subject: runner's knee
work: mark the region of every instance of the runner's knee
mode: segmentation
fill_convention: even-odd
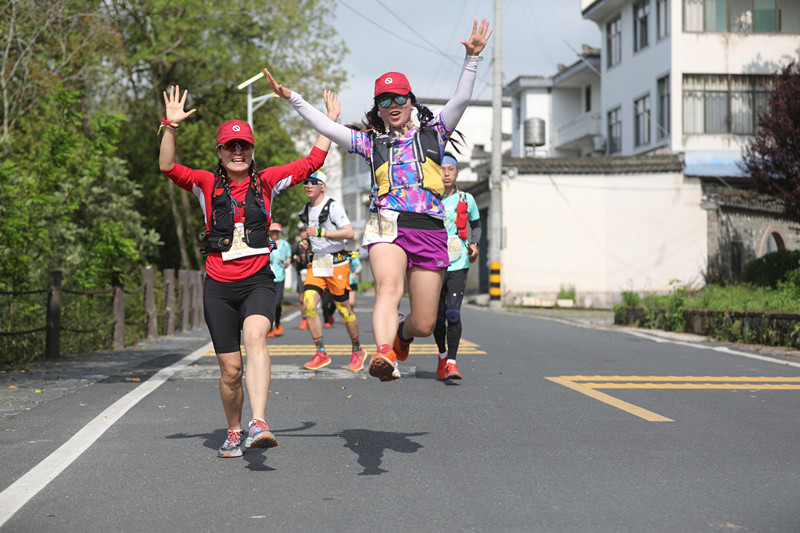
[[[304,309],[304,315],[307,317],[317,317],[316,304],[314,297],[316,293],[312,290],[305,290],[303,299]]]
[[[356,316],[348,310],[347,306],[345,306],[343,302],[335,301],[335,306],[338,311],[342,317],[344,323],[348,323],[356,320]]]
[[[449,309],[445,311],[445,315],[447,322],[451,324],[460,322],[460,309]]]

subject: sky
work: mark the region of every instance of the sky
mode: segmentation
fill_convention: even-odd
[[[350,50],[343,63],[350,76],[339,96],[342,107],[340,122],[358,122],[371,104],[375,79],[386,71],[399,71],[406,75],[416,96],[424,103],[426,98],[450,98],[455,90],[465,51],[460,41],[468,39],[474,19],[487,18],[493,29],[494,0],[336,0],[336,19],[331,22]],[[581,18],[580,0],[502,0],[502,45],[503,85],[522,75],[555,75],[558,63],[569,65],[577,61],[583,44],[600,47],[600,32],[596,25]],[[473,100],[492,100],[492,65],[494,34],[482,54],[485,58],[479,65],[478,76],[473,93]]]

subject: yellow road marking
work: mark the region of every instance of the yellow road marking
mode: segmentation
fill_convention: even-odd
[[[587,376],[579,376],[560,376],[564,379],[572,381],[628,381],[632,382],[639,381],[653,381],[658,382],[662,381],[695,382],[699,381],[710,382],[795,382],[800,383],[800,377],[743,377],[721,376],[620,376],[616,375],[612,376],[601,376],[597,375]]]
[[[310,339],[307,343],[297,344],[269,344],[269,351],[271,356],[284,357],[312,357],[314,346]],[[438,354],[438,348],[436,344],[411,343],[410,355],[434,355]],[[462,340],[459,349],[459,355],[481,355],[486,354],[486,351],[482,350],[478,344]],[[350,355],[352,352],[352,345],[326,344],[326,350],[329,355]],[[215,351],[211,349],[203,355],[207,357],[216,357]],[[241,346],[242,355],[247,356],[243,345]],[[373,348],[364,346],[368,353]]]
[[[650,421],[671,421],[671,420],[600,392],[595,389],[632,389],[698,390],[800,390],[800,377],[742,376],[624,376],[617,375],[609,376],[593,375],[589,376],[576,375],[545,378],[603,402]]]
[[[779,384],[747,383],[666,383],[601,383],[585,382],[580,385],[592,389],[688,389],[701,390],[705,389],[712,390],[800,390],[800,384]]]
[[[591,389],[562,377],[545,377],[549,380],[586,395],[602,402],[649,421],[654,422],[671,422],[673,420],[624,401],[618,399],[604,393]]]

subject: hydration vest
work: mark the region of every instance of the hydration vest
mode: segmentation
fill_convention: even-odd
[[[320,228],[327,229],[331,228],[323,226],[328,221],[330,212],[330,207],[334,200],[333,198],[329,198],[322,208],[318,217],[318,223]],[[299,218],[305,225],[309,225],[309,216],[310,202],[305,204],[303,210],[298,214]],[[331,219],[330,223],[336,230],[338,227]]]
[[[433,193],[437,198],[441,199],[444,192],[444,187],[442,179],[440,146],[437,131],[424,122],[413,136],[412,144],[414,160],[410,161],[405,161],[401,163],[416,163],[417,171],[417,182],[397,187],[393,182],[393,149],[396,139],[390,136],[372,136],[371,172],[373,191],[377,187],[376,195],[380,197],[395,189],[410,187],[421,187]]]
[[[459,199],[456,210],[456,226],[458,235],[461,240],[467,240],[468,205],[466,199],[466,194],[458,190]]]
[[[208,229],[200,235],[200,239],[203,244],[199,249],[204,256],[211,252],[222,252],[227,251],[232,247],[234,228],[234,206],[243,207],[232,199],[226,176],[220,176],[215,179],[211,202],[212,211]],[[256,175],[250,175],[250,183],[244,203],[244,239],[247,245],[252,248],[273,248],[274,244],[269,237],[267,229],[271,221],[264,207],[260,178]]]

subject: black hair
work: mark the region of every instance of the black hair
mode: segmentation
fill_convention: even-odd
[[[386,125],[380,116],[378,102],[377,104],[377,96],[374,100],[372,109],[366,113],[365,117],[362,121],[366,129],[374,130],[382,134],[387,133]],[[418,119],[421,125],[428,125],[435,119],[435,115],[428,107],[417,101],[413,93],[407,94],[411,98],[412,104],[416,109],[418,114]],[[449,140],[456,152],[461,153],[459,146],[464,143],[464,135],[459,131],[455,129]],[[457,133],[458,139],[454,138]]]

